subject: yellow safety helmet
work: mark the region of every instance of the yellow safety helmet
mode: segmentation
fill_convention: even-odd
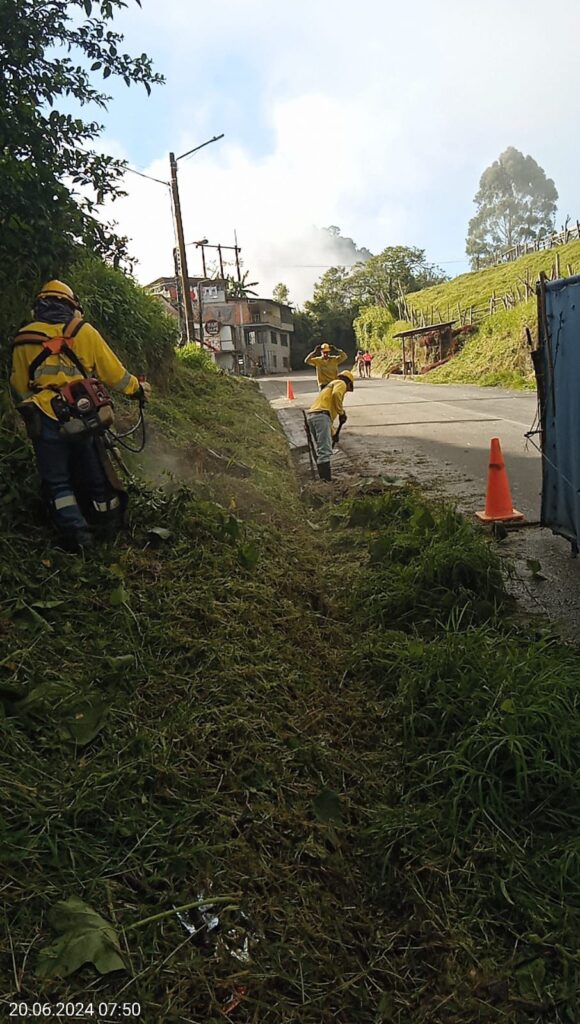
[[[321,346],[321,351],[324,352],[330,352],[331,348],[331,346],[327,343],[323,343]]]
[[[46,298],[55,298],[66,301],[76,309],[80,308],[80,304],[78,299],[73,290],[64,282],[57,280],[49,280],[42,288],[37,296],[37,301]]]
[[[338,374],[338,380],[346,381],[350,386],[349,390],[351,391],[355,386],[355,374],[348,370],[343,370],[341,374]]]

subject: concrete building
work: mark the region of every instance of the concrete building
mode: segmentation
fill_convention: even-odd
[[[284,373],[290,369],[290,356],[291,338],[294,327],[291,307],[268,299],[227,297],[227,283],[221,279],[212,280],[189,277],[196,334],[220,367],[230,372],[256,376],[262,373]],[[177,318],[179,314],[179,296],[175,277],[160,277],[145,287],[148,292],[157,297]]]
[[[290,358],[291,340],[294,329],[292,310],[290,306],[284,305],[271,299],[248,299],[250,322],[244,325],[247,352],[251,354],[252,359],[267,373],[284,373],[290,370]]]

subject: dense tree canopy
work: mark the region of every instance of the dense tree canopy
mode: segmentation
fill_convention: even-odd
[[[427,262],[424,250],[402,246],[391,246],[352,267],[333,267],[326,271],[315,285],[312,299],[304,303],[304,311],[311,321],[312,327],[311,336],[314,341],[326,340],[352,351],[356,344],[353,322],[364,307],[381,307],[389,311],[394,316],[398,315],[398,301],[400,296],[440,282],[446,279],[443,271]]]
[[[488,261],[507,248],[532,240],[541,234],[553,230],[558,194],[554,182],[530,155],[526,156],[513,147],[508,147],[493,164],[483,172],[474,201],[477,208],[476,215],[470,220],[465,249],[475,269],[482,261]]]
[[[350,290],[359,306],[381,306],[389,309],[395,314],[400,296],[444,281],[447,277],[439,268],[427,262],[424,250],[415,247],[397,246],[388,246],[380,253],[355,266],[350,275]]]
[[[281,282],[274,287],[273,292],[273,299],[277,302],[284,304],[288,304],[290,300],[288,286]]]
[[[310,317],[313,324],[313,338],[317,341],[326,341],[351,350],[354,346],[353,320],[358,313],[359,307],[351,288],[351,271],[344,267],[333,267],[326,271],[315,285],[312,299],[304,303],[304,311]]]
[[[85,108],[105,109],[109,98],[94,83],[97,77],[120,76],[127,84],[140,83],[150,92],[151,84],[162,81],[145,53],[135,59],[122,51],[123,37],[110,28],[116,13],[131,1],[126,0],[1,0],[0,17],[0,291],[15,297],[33,289],[43,277],[62,274],[80,244],[86,244],[93,252],[118,262],[126,255],[125,243],[94,215],[104,200],[119,194],[123,163],[96,153],[91,146],[103,127],[96,121],[80,115]],[[70,113],[71,106],[79,109],[79,114]]]

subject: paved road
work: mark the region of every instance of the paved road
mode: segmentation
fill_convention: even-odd
[[[476,506],[483,507],[486,483],[490,438],[499,436],[508,470],[514,503],[529,519],[538,520],[541,483],[540,457],[524,435],[532,426],[536,410],[535,393],[508,391],[500,388],[412,383],[392,376],[389,380],[357,381],[354,392],[346,398],[348,422],[343,432],[345,450],[366,450],[376,461],[403,461],[396,456],[404,456],[405,463],[426,466],[447,476],[454,476],[471,486],[456,495],[460,500],[471,495]],[[262,388],[275,407],[297,406],[308,407],[317,391],[313,373],[307,372],[292,375],[296,403],[288,403],[285,398],[287,377],[264,378]]]
[[[354,393],[347,397],[348,420],[333,464],[333,477],[339,482],[353,476],[385,475],[415,481],[427,495],[449,497],[464,512],[471,513],[484,508],[490,438],[499,436],[506,461],[514,505],[526,515],[527,528],[510,532],[497,549],[510,563],[510,588],[528,610],[550,621],[569,638],[577,641],[580,616],[580,559],[571,560],[569,544],[537,526],[540,512],[541,462],[538,452],[524,437],[532,426],[536,411],[536,394],[470,386],[412,383],[395,378],[357,382]],[[261,383],[266,395],[288,420],[299,446],[304,438],[299,409],[310,405],[317,391],[313,375],[309,372],[292,374],[296,401],[286,401],[286,377],[265,378]],[[543,580],[532,576],[529,560],[540,562]],[[308,464],[305,454],[300,458],[305,472]]]

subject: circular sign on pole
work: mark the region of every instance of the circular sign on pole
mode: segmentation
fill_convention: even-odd
[[[219,321],[215,319],[212,319],[205,322],[204,328],[207,335],[213,337],[219,335],[221,327]]]

